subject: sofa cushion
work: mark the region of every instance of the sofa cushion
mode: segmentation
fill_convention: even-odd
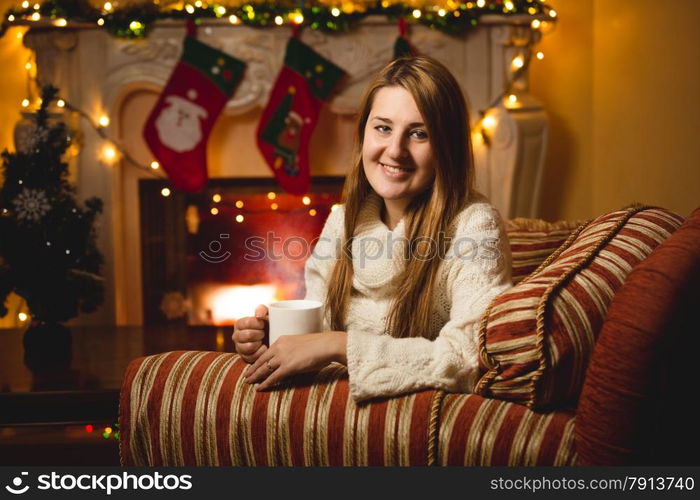
[[[566,466],[577,465],[578,460],[575,445],[575,420],[573,412],[537,413],[519,404],[488,398],[473,394],[447,394],[441,404],[437,465],[458,466]]]
[[[582,465],[697,465],[700,439],[695,396],[697,389],[697,356],[700,349],[700,208],[697,208],[673,235],[656,248],[652,254],[635,268],[613,299],[592,356],[577,408],[577,449]]]
[[[586,223],[586,221],[566,221],[548,222],[540,219],[516,218],[506,221],[506,230],[510,245],[512,257],[512,281],[515,285],[534,271],[559,247],[570,237],[571,233]]]
[[[588,362],[610,301],[633,267],[642,260],[661,242],[680,226],[683,217],[663,209],[637,206],[604,215],[581,227],[534,272],[514,287],[495,298],[483,318],[479,333],[480,357],[483,373],[475,389],[476,394],[518,402],[533,408],[542,409],[573,402],[579,395]]]
[[[336,466],[343,465],[433,465],[436,456],[437,414],[442,392],[430,390],[357,406],[350,397],[346,367],[334,363],[317,373],[294,377],[288,386],[272,391],[258,392],[241,378],[246,365],[237,354],[193,351],[176,351],[136,359],[128,366],[121,392],[119,421],[121,430],[120,451],[123,465],[173,466],[188,465]]]

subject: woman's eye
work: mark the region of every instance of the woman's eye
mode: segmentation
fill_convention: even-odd
[[[428,134],[425,131],[421,130],[415,130],[411,132],[413,136],[419,139],[426,139],[428,138]]]
[[[375,131],[376,130],[382,133],[387,132],[390,130],[388,126],[384,125],[379,125],[375,127]]]

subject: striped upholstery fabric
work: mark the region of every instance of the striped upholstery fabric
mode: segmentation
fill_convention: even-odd
[[[294,385],[277,391],[258,393],[240,377],[246,364],[235,354],[193,351],[176,351],[136,359],[129,365],[122,389],[119,420],[121,432],[120,448],[122,464],[144,466],[219,465],[269,466],[326,465],[574,465],[577,459],[573,434],[574,415],[567,412],[539,414],[517,404],[465,394],[450,394],[429,390],[357,406],[350,400],[346,369],[339,365],[331,365],[317,374],[297,378]]]
[[[681,225],[682,217],[660,208],[634,207],[605,215],[580,228],[532,274],[494,300],[483,318],[479,335],[481,364],[484,374],[478,382],[475,392],[480,395],[518,402],[533,408],[546,408],[573,401],[578,397],[591,353],[611,299],[633,267],[642,260],[661,242]]]
[[[512,256],[512,281],[515,285],[534,271],[559,247],[566,242],[571,233],[586,222],[578,221],[573,222],[567,221],[548,222],[538,219],[516,218],[506,221],[506,230],[510,244]]]
[[[473,394],[447,394],[441,404],[438,452],[438,464],[447,466],[474,465],[482,466],[493,465],[507,466],[558,465],[577,465],[577,455],[575,450],[574,413],[565,412],[537,413],[521,405],[495,399],[489,399]]]
[[[123,384],[120,403],[121,459],[124,465],[175,466],[184,465],[257,465],[262,466],[321,465],[431,465],[435,462],[438,406],[442,395],[440,391],[426,391],[358,406],[350,399],[346,368],[340,365],[332,365],[316,374],[297,377],[292,387],[268,392],[256,392],[253,387],[242,380],[241,374],[246,365],[237,354],[193,351],[177,351],[136,359],[129,365]]]

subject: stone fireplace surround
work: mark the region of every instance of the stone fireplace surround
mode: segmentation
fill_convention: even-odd
[[[25,44],[36,53],[38,81],[56,84],[68,101],[94,118],[106,113],[111,119],[107,132],[139,163],[147,166],[152,159],[140,133],[146,118],[178,59],[185,30],[182,23],[163,21],[156,26],[147,39],[138,41],[113,38],[91,26],[68,28],[32,28],[25,36]],[[105,142],[86,122],[81,120],[82,148],[72,167],[80,196],[100,196],[106,204],[99,228],[99,245],[105,256],[106,303],[98,312],[80,317],[78,323],[132,325],[143,324],[138,188],[139,179],[151,177],[124,158],[112,166],[98,160]],[[272,177],[255,145],[255,131],[261,110],[281,65],[289,28],[258,29],[212,20],[201,23],[197,38],[248,63],[244,78],[216,124],[208,145],[208,166],[210,178]],[[477,188],[488,196],[504,217],[537,216],[540,182],[547,136],[547,118],[542,106],[529,95],[526,71],[514,82],[513,91],[518,101],[499,104],[488,113],[495,119],[488,146],[475,136],[474,149],[477,172]],[[369,17],[350,33],[329,35],[304,29],[300,39],[348,72],[348,78],[323,111],[311,143],[311,172],[313,176],[343,176],[350,162],[355,111],[368,80],[390,59],[398,28],[382,18]],[[527,57],[541,34],[530,28],[531,16],[485,16],[479,26],[466,36],[454,38],[421,26],[412,26],[410,39],[419,50],[444,62],[460,81],[469,102],[472,126],[477,126],[481,113],[503,92],[513,72],[512,59],[519,55]]]

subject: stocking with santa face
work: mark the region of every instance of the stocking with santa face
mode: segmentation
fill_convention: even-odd
[[[245,63],[200,42],[189,33],[184,42],[182,55],[146,122],[143,135],[152,153],[166,172],[173,186],[181,191],[194,192],[203,189],[208,180],[206,161],[206,146],[212,127],[243,74]]]

